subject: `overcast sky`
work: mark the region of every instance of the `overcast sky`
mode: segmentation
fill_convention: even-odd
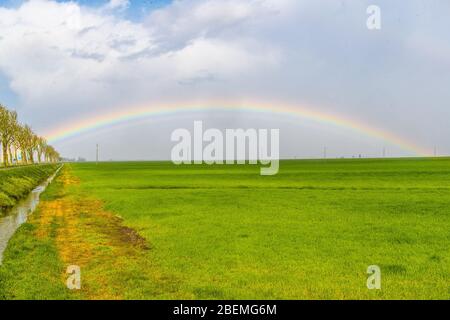
[[[207,104],[217,100],[237,101],[269,101],[273,104],[303,105],[390,132],[431,150],[436,146],[439,154],[450,154],[450,0],[363,1],[295,0],[232,0],[128,1],[124,0],[96,1],[0,0],[0,102],[19,112],[22,121],[29,123],[40,135],[83,119],[138,105],[162,105],[166,102]],[[101,159],[169,159],[171,146],[170,134],[176,127],[192,128],[193,120],[204,120],[206,127],[229,128],[280,128],[281,157],[320,157],[326,145],[330,156],[380,156],[384,146],[390,156],[403,156],[411,153],[386,142],[347,129],[289,117],[239,112],[234,113],[205,112],[140,120],[100,129],[54,143],[64,156],[94,158],[96,142],[101,145]],[[381,7],[381,30],[368,30],[366,9],[371,3]]]

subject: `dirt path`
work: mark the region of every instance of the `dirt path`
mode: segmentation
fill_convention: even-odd
[[[58,191],[48,199],[41,202],[38,214],[33,222],[37,225],[36,236],[41,239],[53,239],[61,260],[66,266],[73,265],[79,266],[81,270],[82,289],[75,293],[81,299],[120,299],[125,298],[126,286],[138,286],[140,281],[154,281],[161,278],[152,265],[148,256],[150,249],[149,243],[134,230],[123,225],[122,219],[104,210],[102,202],[96,199],[85,198],[76,193],[68,192],[72,188],[77,187],[79,181],[71,175],[70,170],[64,167],[56,180]],[[62,272],[60,280],[65,282],[68,275]],[[142,296],[146,295],[143,291]]]

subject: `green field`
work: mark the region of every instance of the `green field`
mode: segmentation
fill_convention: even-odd
[[[279,174],[275,176],[259,176],[259,166],[209,166],[205,165],[177,166],[167,162],[90,163],[65,165],[56,180],[45,193],[38,210],[19,230],[9,244],[0,273],[0,297],[10,299],[30,298],[49,299],[381,299],[450,299],[450,158],[434,159],[325,160],[281,161]],[[70,291],[65,287],[66,267],[71,264],[80,265],[82,272],[82,290]],[[382,277],[382,290],[368,290],[366,286],[368,265],[380,265]]]

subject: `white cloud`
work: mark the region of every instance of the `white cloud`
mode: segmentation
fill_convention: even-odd
[[[222,6],[219,1],[195,2],[188,20],[194,28],[186,31],[181,45],[167,45],[177,42],[178,32],[163,30],[162,24],[184,29],[185,18],[178,14],[179,4],[151,15],[145,24],[128,21],[106,12],[102,8],[97,10],[84,7],[72,2],[64,3],[42,0],[30,0],[17,9],[0,9],[0,70],[11,79],[11,87],[19,96],[27,108],[68,108],[60,113],[66,115],[75,104],[80,109],[122,104],[129,96],[123,96],[122,92],[132,92],[136,100],[143,99],[165,99],[154,96],[159,92],[174,90],[181,84],[188,84],[201,77],[205,81],[216,79],[231,80],[235,74],[261,70],[277,63],[277,48],[263,47],[239,37],[232,40],[199,32],[212,22],[211,18],[220,21],[215,32],[227,29],[239,21],[249,19],[257,12],[251,7],[262,8],[260,1],[243,5],[240,1],[225,1]],[[125,5],[124,1],[111,1],[107,6],[114,8]]]
[[[111,10],[118,9],[123,10],[129,7],[130,3],[130,1],[128,0],[111,0],[105,5],[105,9],[113,9]]]
[[[252,99],[307,103],[322,106],[325,111],[352,115],[368,122],[390,126],[392,131],[403,130],[408,133],[423,121],[425,109],[420,106],[431,99],[435,102],[425,113],[440,122],[449,111],[444,102],[450,99],[443,86],[450,76],[441,73],[436,76],[427,72],[433,65],[436,70],[444,63],[448,66],[448,47],[440,36],[429,38],[434,29],[429,26],[439,22],[440,31],[449,21],[435,16],[421,22],[429,28],[415,36],[414,21],[410,19],[407,27],[393,23],[403,11],[389,2],[381,3],[385,21],[381,33],[369,33],[365,27],[366,12],[364,2],[356,4],[352,1],[254,0],[182,0],[152,12],[142,21],[128,21],[120,13],[129,5],[129,1],[114,0],[97,9],[80,5],[74,2],[60,2],[45,0],[30,0],[15,8],[0,8],[0,72],[9,79],[12,90],[18,95],[20,112],[40,130],[71,118],[80,118],[121,106],[155,101],[227,98],[234,99]],[[435,94],[423,95],[423,82],[434,88]],[[419,49],[425,42],[426,48]]]

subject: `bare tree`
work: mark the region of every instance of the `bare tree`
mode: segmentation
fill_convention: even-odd
[[[8,166],[10,162],[8,156],[10,152],[10,146],[14,139],[16,129],[17,125],[17,113],[14,111],[10,111],[0,104],[0,132],[1,140],[3,155],[3,162],[5,166]]]
[[[7,108],[0,104],[0,143],[2,147],[3,159],[4,166],[8,166],[18,160],[18,152],[20,149],[22,164],[35,163],[35,153],[37,156],[37,162],[41,164],[43,156],[47,162],[54,162],[59,161],[60,156],[54,148],[48,145],[44,137],[40,137],[33,132],[30,126],[20,124],[17,119],[18,117],[16,112],[8,110]]]
[[[47,147],[47,143],[45,138],[41,137],[38,137],[38,148],[37,146],[38,162],[41,163],[42,161],[42,156],[44,153]]]

